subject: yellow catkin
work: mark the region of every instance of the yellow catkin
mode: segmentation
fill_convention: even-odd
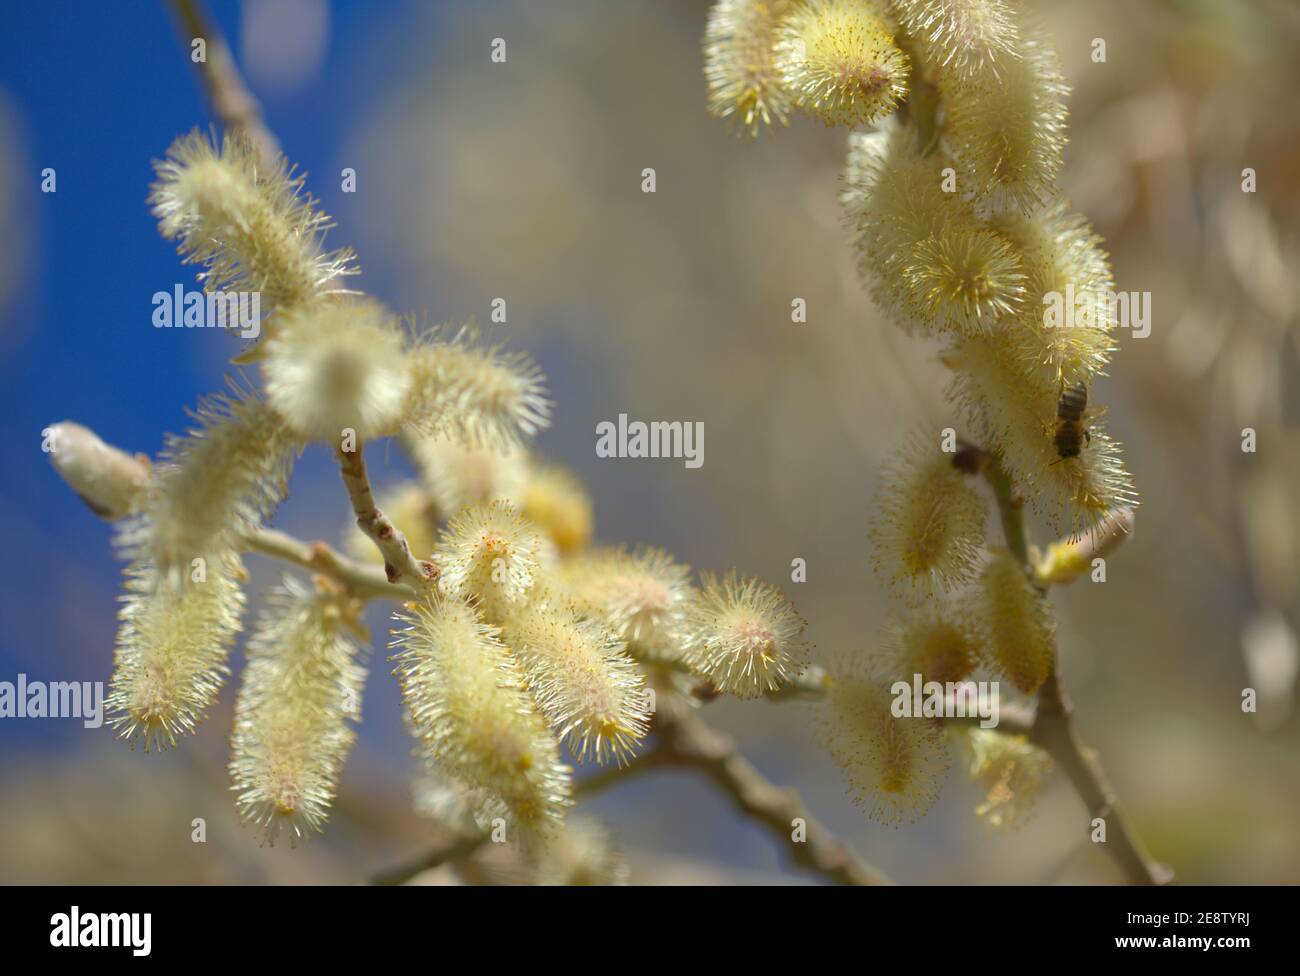
[[[640,548],[630,553],[622,549],[599,549],[563,564],[559,575],[567,596],[586,612],[600,619],[640,655],[674,660],[681,657],[687,645],[687,614],[694,596],[689,567],[678,563],[665,551],[653,548]]]
[[[1053,767],[1051,756],[1020,735],[1008,735],[992,730],[972,728],[965,731],[969,776],[987,791],[985,799],[976,807],[976,814],[992,827],[1011,829],[1021,826],[1031,816],[1039,796]]]
[[[456,437],[407,434],[403,439],[420,473],[438,515],[443,518],[454,517],[467,507],[503,500],[518,507],[521,503],[529,470],[527,455],[521,447],[495,448],[465,443]]]
[[[784,20],[778,33],[776,53],[784,88],[793,94],[797,108],[821,118],[828,125],[852,126],[868,124],[892,113],[907,94],[909,60],[895,42],[894,31],[883,6],[869,0],[808,0],[795,6]]]
[[[999,549],[994,551],[979,580],[979,599],[973,603],[991,661],[1016,689],[1026,694],[1034,693],[1050,674],[1055,654],[1055,626],[1049,606],[1027,577],[1018,561],[1008,550]]]
[[[270,172],[260,171],[256,151],[244,137],[226,134],[218,148],[206,135],[196,131],[175,141],[164,160],[155,164],[157,176],[149,199],[164,238],[179,241],[179,250],[186,260],[203,264],[208,270],[202,275],[207,289],[258,292],[263,311],[302,304],[339,287],[338,278],[355,272],[351,250],[324,252],[321,239],[332,222],[302,190],[303,179],[294,175],[282,158]]]
[[[228,672],[229,650],[239,630],[244,601],[240,584],[244,571],[233,551],[211,555],[193,575],[161,574],[148,563],[133,563],[127,570],[115,655],[115,667],[105,704],[109,721],[120,737],[134,746],[141,742],[146,752],[173,746],[180,736],[192,733],[211,707]]]
[[[971,625],[971,611],[964,603],[933,605],[894,615],[886,624],[882,641],[882,655],[891,675],[904,679],[920,673],[923,682],[955,682],[967,679],[980,663],[983,656],[983,649],[978,632]]]
[[[551,541],[562,556],[570,556],[583,550],[590,542],[594,529],[594,515],[591,500],[581,482],[570,470],[558,465],[534,462],[529,466],[520,502],[521,513],[536,525]]]
[[[596,620],[579,618],[572,608],[564,604],[538,605],[526,609],[508,619],[502,635],[523,669],[538,706],[579,763],[593,757],[601,765],[611,760],[624,763],[648,730],[647,694],[643,675],[625,652],[625,643]]]
[[[545,834],[562,822],[564,810],[570,804],[570,771],[559,759],[557,744],[526,689],[525,677],[515,659],[500,641],[498,629],[483,622],[468,603],[432,593],[397,616],[402,626],[393,636],[395,673],[400,681],[409,722],[418,739],[422,756],[467,786],[484,791],[508,820],[525,835]]]
[[[445,592],[475,602],[489,623],[499,624],[510,612],[523,606],[541,575],[544,543],[535,526],[520,516],[513,507],[502,501],[463,510],[449,522],[435,554],[441,571],[440,582]]]
[[[425,342],[408,351],[406,362],[410,375],[406,425],[423,436],[450,435],[468,443],[499,449],[511,447],[549,425],[551,405],[540,369],[523,353],[506,353],[498,348],[477,348],[472,345],[476,332],[466,327],[449,342]]]
[[[862,656],[832,665],[827,697],[821,708],[821,731],[826,747],[842,771],[852,799],[874,819],[887,825],[918,819],[926,813],[938,795],[941,780],[950,763],[942,728],[936,720],[922,717],[894,717],[889,679],[873,675]]]
[[[974,572],[984,543],[985,505],[972,480],[952,465],[953,455],[941,451],[936,440],[917,433],[906,447],[888,462],[883,473],[869,534],[874,550],[877,569],[887,575],[909,601],[952,589],[967,581]]]
[[[900,22],[921,53],[928,66],[948,72],[956,79],[968,81],[996,72],[1001,64],[1018,57],[1016,47],[1019,34],[1015,19],[1015,8],[1006,0],[891,0]]]
[[[151,560],[163,575],[188,575],[196,558],[237,547],[241,533],[267,519],[286,491],[288,472],[301,444],[264,400],[236,388],[230,396],[218,395],[204,399],[193,416],[198,424],[184,436],[170,436],[153,470],[153,490],[140,518],[123,527],[120,540],[130,553]]]
[[[785,125],[792,106],[792,97],[785,87],[776,60],[775,46],[781,18],[794,6],[792,0],[719,0],[710,10],[704,39],[705,73],[708,89],[708,110],[712,115],[734,122],[739,132],[755,137],[762,128],[777,124]]]
[[[230,769],[242,818],[264,828],[267,842],[273,844],[282,830],[288,832],[291,843],[321,830],[337,791],[339,777],[356,735],[351,723],[360,719],[361,695],[367,673],[360,662],[358,607],[335,592],[314,592],[291,578],[272,594],[270,604],[248,642],[247,661],[236,703]]]
[[[690,637],[688,656],[691,665],[720,691],[742,698],[753,698],[779,689],[804,670],[808,647],[802,636],[806,624],[785,597],[773,587],[756,579],[742,579],[733,571],[723,578],[705,573],[698,598],[689,607],[688,626]]]
[[[1052,196],[1067,140],[1065,97],[1069,94],[1058,57],[1048,37],[1036,30],[1023,30],[1015,46],[1016,57],[1000,59],[997,72],[984,72],[975,80],[957,75],[940,78],[940,89],[946,104],[946,133],[963,173],[962,191],[974,194],[976,198],[1026,210]]]

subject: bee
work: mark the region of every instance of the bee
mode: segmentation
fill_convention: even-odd
[[[1088,396],[1086,384],[1079,382],[1067,389],[1062,388],[1057,407],[1057,415],[1058,421],[1054,437],[1054,443],[1060,460],[1078,457],[1084,444],[1090,443],[1090,434],[1087,426],[1083,422],[1083,416],[1087,406]]]

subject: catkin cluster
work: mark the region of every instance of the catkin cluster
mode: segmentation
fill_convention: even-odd
[[[1056,184],[1067,139],[1066,84],[1052,42],[1016,0],[801,0],[778,4],[749,0],[718,0],[705,38],[711,112],[738,120],[751,135],[795,106],[850,129],[841,201],[861,275],[880,310],[907,333],[935,339],[952,377],[947,394],[968,445],[956,454],[942,451],[940,431],[919,432],[885,469],[871,530],[878,565],[893,585],[900,608],[885,629],[877,654],[839,666],[825,718],[826,735],[857,799],[888,823],[925,811],[947,756],[945,739],[932,719],[889,717],[886,690],[895,678],[957,682],[986,670],[1025,695],[1037,691],[1054,667],[1054,623],[1040,588],[1079,573],[1077,552],[1101,551],[1129,521],[1137,499],[1118,444],[1105,430],[1092,388],[1117,349],[1116,303],[1109,259],[1086,219],[1072,210]],[[1015,496],[1069,536],[1030,577],[1021,555],[990,545],[984,534],[988,497],[973,476],[990,464]],[[984,807],[991,823],[1014,823],[1008,792],[1030,799],[1046,764],[1037,752],[1026,752],[1004,776],[1011,742],[995,746],[989,732],[976,741],[974,774],[1001,792]]]
[[[561,832],[574,790],[566,753],[578,762],[625,764],[643,743],[658,706],[690,707],[701,689],[749,698],[777,691],[804,669],[804,622],[777,589],[734,573],[695,582],[689,569],[661,550],[593,546],[592,504],[574,475],[535,457],[524,441],[549,423],[550,404],[541,372],[522,355],[479,345],[473,326],[417,332],[372,298],[341,287],[356,266],[350,251],[325,251],[323,236],[330,223],[285,163],[260,171],[247,141],[192,134],[179,140],[160,164],[150,199],[162,230],[209,289],[257,292],[265,313],[258,341],[238,351],[235,361],[260,374],[231,380],[229,392],[203,400],[191,431],[169,439],[157,461],[127,458],[73,423],[58,426],[67,443],[55,463],[98,512],[121,521],[119,539],[128,562],[109,706],[118,733],[149,751],[173,745],[202,721],[221,691],[246,604],[242,558],[286,494],[293,461],[313,442],[338,456],[359,528],[345,543],[360,559],[384,564],[398,601],[390,644],[409,726],[428,769],[420,805],[453,829],[504,828],[531,850],[533,880],[618,881],[625,876],[600,828]],[[368,636],[359,621],[364,593],[325,569],[309,583],[290,577],[271,594],[250,636],[235,711],[230,770],[240,812],[272,841],[283,831],[295,841],[323,828],[359,722]],[[369,441],[392,436],[407,450],[420,477],[374,498],[363,466],[347,460]],[[398,539],[429,571],[414,579],[389,564],[378,543]]]

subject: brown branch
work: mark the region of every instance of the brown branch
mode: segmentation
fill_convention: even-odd
[[[225,38],[214,26],[199,0],[172,0],[171,4],[187,44],[201,37],[205,46],[205,60],[195,63],[200,80],[215,116],[226,129],[245,134],[257,150],[261,164],[269,170],[276,164],[280,153],[278,142],[263,120],[259,103],[245,85]]]
[[[485,831],[471,834],[451,834],[444,841],[414,858],[376,877],[371,883],[378,886],[392,886],[404,884],[420,874],[446,864],[454,864],[472,857],[489,839],[490,833]]]
[[[732,738],[714,729],[692,715],[680,715],[660,723],[661,742],[659,748],[668,763],[692,768],[702,773],[731,800],[736,809],[761,824],[786,845],[793,862],[834,882],[852,885],[890,884],[889,878],[857,855],[850,846],[835,836],[808,812],[796,791],[774,785],[741,754]],[[802,841],[793,840],[794,820],[803,820],[805,836]]]
[[[363,444],[357,443],[351,452],[336,447],[335,456],[340,466],[340,474],[348,493],[358,526],[376,545],[384,559],[384,571],[390,583],[405,583],[420,593],[438,577],[439,570],[432,562],[415,558],[405,537],[395,524],[377,508],[368,476],[362,452]]]
[[[381,567],[359,562],[345,557],[322,541],[307,543],[279,530],[262,527],[244,536],[247,550],[281,560],[329,577],[343,585],[357,597],[402,600],[418,595],[417,591],[405,584],[390,583]]]
[[[1089,811],[1090,819],[1101,817],[1106,822],[1107,850],[1131,883],[1149,885],[1166,884],[1174,875],[1168,867],[1154,860],[1140,840],[1107,780],[1096,753],[1082,742],[1075,729],[1072,716],[1073,710],[1060,677],[1059,656],[1056,652],[1050,676],[1039,690],[1037,707],[1029,737],[1033,743],[1048,752],[1061,767]],[[1023,502],[997,456],[993,454],[984,474],[995,494],[1007,545],[1042,594],[1046,585],[1038,581],[1029,559],[1023,516]]]

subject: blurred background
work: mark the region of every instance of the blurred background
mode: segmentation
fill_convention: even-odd
[[[846,136],[803,118],[752,145],[706,115],[701,43],[708,6],[703,0],[387,3],[334,0],[218,0],[209,6],[283,147],[338,224],[328,240],[358,249],[364,289],[428,322],[489,318],[493,298],[506,298],[509,320],[491,333],[538,358],[558,404],[538,451],[575,469],[593,496],[601,541],[658,544],[698,569],[738,568],[783,586],[805,617],[819,656],[871,646],[888,600],[871,570],[865,529],[879,465],[915,426],[948,421],[935,347],[892,330],[859,287],[836,201]],[[1110,374],[1093,394],[1125,449],[1143,501],[1134,538],[1110,560],[1108,582],[1055,590],[1063,667],[1084,739],[1097,749],[1143,840],[1185,882],[1300,881],[1300,723],[1293,711],[1300,619],[1300,111],[1300,11],[1289,1],[1034,0],[1058,46],[1073,93],[1064,191],[1109,243],[1119,289],[1152,292],[1154,324],[1146,340],[1124,334]],[[151,294],[194,279],[156,232],[145,203],[151,166],[176,136],[212,119],[173,19],[164,5],[51,2],[7,10],[0,74],[0,408],[11,438],[0,495],[7,558],[0,562],[0,680],[108,680],[120,573],[103,524],[56,478],[39,446],[42,427],[73,418],[130,451],[155,452],[200,395],[220,388],[232,340],[218,331],[153,329]],[[327,834],[295,849],[258,847],[258,832],[238,826],[224,766],[234,687],[195,737],[158,756],[129,752],[109,732],[68,720],[0,719],[0,882],[365,881],[421,847],[431,828],[410,810],[412,758],[384,657],[382,608],[375,607],[366,717]],[[813,732],[814,705],[718,702],[706,708],[772,780],[797,787],[823,822],[899,881],[1116,881],[1116,868],[1086,839],[1083,806],[1058,775],[1023,828],[996,833],[972,815],[982,795],[954,769],[936,806],[920,823],[885,829],[855,809]],[[776,845],[689,771],[644,775],[583,805],[610,826],[638,882],[806,882]],[[618,416],[704,421],[706,464],[597,459],[595,424]],[[337,539],[349,519],[335,469],[323,450],[308,451],[275,524],[304,537]],[[372,475],[381,486],[410,474],[398,451],[371,450]],[[282,569],[250,556],[256,592]],[[1243,687],[1260,690],[1260,714],[1241,713]],[[792,298],[807,300],[808,323],[790,323]],[[807,560],[808,582],[789,583],[793,558]],[[1241,428],[1257,430],[1258,452],[1241,453]],[[357,192],[339,192],[342,168],[357,170]],[[207,820],[207,844],[189,840],[194,817]],[[642,168],[656,169],[657,193],[641,193]],[[1257,193],[1240,191],[1244,167],[1257,171]],[[45,168],[56,170],[57,193],[40,192]],[[1107,41],[1106,63],[1089,60],[1096,37]],[[496,37],[507,42],[506,63],[488,58]]]

